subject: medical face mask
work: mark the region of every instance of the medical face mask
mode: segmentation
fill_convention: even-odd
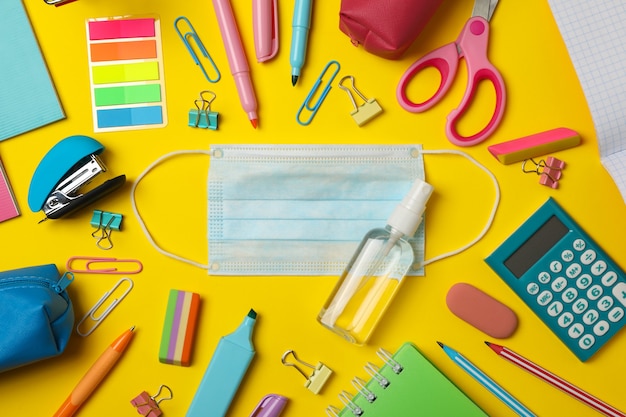
[[[131,190],[133,209],[148,239],[161,253],[208,270],[210,275],[340,275],[366,230],[382,226],[417,178],[424,180],[424,154],[437,151],[423,151],[420,145],[361,146],[357,145],[215,145],[208,151],[179,151],[164,156],[156,161],[137,178]],[[207,153],[210,157],[208,184],[208,264],[199,263],[165,251],[155,244],[137,209],[134,194],[138,183],[154,166],[171,157],[190,153]],[[414,251],[415,262],[406,275],[423,275],[425,240],[423,223],[408,241]],[[482,234],[467,246],[452,253],[439,256],[431,261],[459,252],[479,240],[486,231],[495,213],[497,200],[489,222]],[[441,151],[460,154],[472,159],[461,151]]]

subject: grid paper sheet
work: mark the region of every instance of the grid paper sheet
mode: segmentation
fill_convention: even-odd
[[[601,161],[616,183],[626,203],[626,13],[626,0],[605,0],[597,2],[585,0],[549,0],[549,4],[564,40],[587,99],[591,112],[598,140]]]

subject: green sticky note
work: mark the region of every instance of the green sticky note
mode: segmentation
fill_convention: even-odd
[[[152,103],[161,101],[161,88],[160,84],[143,84],[139,85],[112,87],[103,87],[94,89],[95,106],[106,106],[143,103]]]

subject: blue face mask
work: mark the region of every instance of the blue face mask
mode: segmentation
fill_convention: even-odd
[[[255,146],[217,145],[212,147],[208,186],[208,219],[209,273],[224,275],[336,275],[341,273],[365,232],[375,227],[384,227],[387,218],[404,196],[416,178],[424,179],[423,160],[417,146],[379,146],[259,145]],[[411,240],[418,261],[423,260],[424,232],[421,228]],[[412,273],[420,274],[419,268]]]
[[[406,194],[417,177],[424,180],[423,154],[455,154],[465,157],[487,173],[493,181],[496,193],[494,206],[483,231],[473,240],[461,248],[424,261],[424,222],[409,241],[414,251],[415,264],[406,275],[424,275],[422,266],[459,253],[473,245],[486,234],[494,218],[499,201],[498,181],[487,169],[465,153],[456,150],[424,151],[420,145],[409,146],[309,145],[215,145],[208,151],[176,151],[159,158],[138,176],[131,189],[131,200],[134,212],[149,241],[160,253],[208,270],[211,275],[340,275],[363,236],[370,229],[384,226],[390,214]],[[151,236],[136,207],[135,190],[142,178],[155,166],[174,155],[205,153],[211,157],[208,184],[208,264],[199,263],[161,249]]]

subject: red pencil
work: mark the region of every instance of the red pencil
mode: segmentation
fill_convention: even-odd
[[[505,347],[489,342],[485,342],[495,353],[507,360],[522,368],[553,386],[572,396],[601,413],[607,416],[616,417],[626,417],[624,413],[577,387],[552,373],[525,358]]]

